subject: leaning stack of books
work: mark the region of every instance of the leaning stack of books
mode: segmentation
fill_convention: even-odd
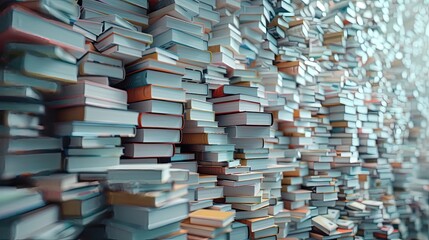
[[[101,27],[106,29],[112,24],[117,25],[121,25],[126,26],[140,32],[144,28],[148,26],[148,22],[147,11],[149,7],[147,0],[137,1],[133,0],[127,1],[118,1],[108,0],[104,1],[88,0],[83,0],[81,4],[82,10],[81,19],[91,19],[92,21],[101,22],[103,25],[93,24],[87,24],[93,28]],[[125,51],[128,50],[127,48],[124,48]],[[106,28],[103,26],[107,24]],[[78,23],[75,25],[79,25],[79,21]],[[93,32],[93,30],[88,32]],[[109,22],[111,23],[104,23]]]
[[[341,238],[339,239],[345,238],[345,239],[349,237],[353,238],[354,231],[352,225],[353,227],[353,222],[349,221],[339,221],[339,224],[335,223],[335,219],[329,219],[325,217],[321,216],[317,216],[312,219],[313,225],[313,229],[310,235],[312,238],[321,240],[322,239],[336,239]],[[344,224],[349,224],[345,227]]]
[[[332,133],[329,142],[329,146],[336,151],[336,156],[334,156],[334,161],[331,165],[334,169],[341,172],[341,176],[338,176],[338,183],[341,197],[340,202],[347,202],[347,199],[353,200],[358,198],[357,191],[356,192],[359,182],[358,175],[360,172],[360,168],[361,162],[358,156],[357,147],[359,144],[359,140],[357,136],[357,124],[360,123],[356,121],[357,115],[348,113],[350,108],[354,108],[352,93],[346,90],[339,93],[334,91],[326,99],[323,103],[323,105],[329,108],[329,113],[332,129]],[[339,119],[331,119],[331,117],[339,116]]]
[[[130,137],[135,135],[135,125],[137,125],[137,118],[138,114],[136,112],[128,111],[126,102],[127,96],[126,92],[108,86],[106,82],[104,84],[91,81],[82,76],[77,84],[63,87],[60,93],[54,96],[48,104],[55,111],[57,123],[56,122],[55,134],[59,136],[66,137],[64,141],[65,145],[65,162],[64,169],[68,172],[101,172],[105,171],[107,167],[118,165],[120,157],[123,153],[123,149],[120,145],[120,139],[114,136]],[[113,60],[122,64],[120,60],[112,59]],[[100,59],[106,56],[97,55]],[[86,55],[93,55],[91,52]]]
[[[223,198],[223,186],[217,186],[217,180],[216,176],[218,173],[217,169],[226,168],[233,168],[239,166],[239,161],[233,159],[233,154],[234,146],[227,143],[227,136],[223,127],[218,127],[218,123],[214,118],[213,104],[209,102],[192,99],[186,103],[186,126],[184,129],[184,138],[182,142],[182,148],[187,151],[195,153],[196,158],[198,161],[198,172],[200,173],[199,184],[196,189],[191,190],[196,193],[193,198],[191,204],[197,204],[200,200],[207,203],[201,206],[209,207],[213,205],[213,199],[219,198]],[[205,192],[206,197],[201,196]]]
[[[162,239],[171,238],[182,239],[186,238],[186,231],[182,230],[179,223],[187,217],[189,209],[187,199],[183,198],[187,193],[187,186],[178,184],[173,181],[174,178],[179,180],[178,175],[172,179],[171,164],[131,164],[129,165],[120,165],[109,169],[107,175],[107,182],[108,186],[107,199],[109,204],[113,205],[113,219],[110,219],[106,225],[107,237],[111,239],[140,239],[138,238]]]
[[[180,142],[182,138],[181,130],[184,124],[183,117],[183,107],[182,105],[185,101],[185,92],[182,87],[181,79],[184,74],[184,69],[175,65],[174,57],[168,57],[172,54],[166,53],[167,57],[174,63],[169,63],[148,57],[127,66],[127,78],[124,84],[121,83],[121,88],[127,89],[128,95],[128,102],[131,106],[131,108],[139,112],[137,133],[135,138],[129,139],[125,145],[125,156],[133,158],[149,158],[170,157],[174,155],[175,148],[174,144]],[[160,56],[165,50],[154,48],[142,54],[161,53],[155,56]]]
[[[222,184],[230,183],[233,184],[224,186],[225,203],[232,203],[232,207],[237,210],[236,215],[236,219],[242,219],[248,226],[252,236],[266,237],[278,234],[278,228],[274,223],[274,218],[267,215],[270,198],[276,199],[276,194],[275,189],[279,189],[281,179],[278,172],[282,171],[282,169],[272,170],[276,164],[275,159],[268,159],[268,149],[263,149],[264,138],[270,136],[270,126],[272,123],[272,114],[260,112],[260,103],[256,88],[232,85],[224,85],[216,90],[213,94],[214,109],[217,115],[216,118],[221,126],[225,126],[230,142],[235,144],[235,158],[239,158],[242,166],[250,167],[252,172],[243,174],[243,177],[253,181],[246,184],[239,181],[236,183],[228,181]],[[272,222],[272,224],[263,228],[251,228],[254,223],[243,220],[246,219],[254,219],[263,222]],[[234,180],[233,178],[240,177],[239,173],[230,175],[218,176],[219,179]],[[237,70],[235,69],[232,76],[238,77],[240,71],[242,75],[246,74],[246,70]],[[259,170],[265,172],[268,181],[264,182],[259,181],[265,176],[261,173],[253,172]],[[268,180],[269,174],[272,178],[272,185]],[[242,79],[246,82],[246,76]],[[255,178],[258,174],[260,178]]]
[[[383,202],[378,201],[366,200],[360,201],[362,202],[354,201],[350,202],[346,207],[347,216],[347,220],[357,221],[358,225],[358,231],[356,235],[364,238],[370,238],[374,237],[374,233],[378,231],[382,225],[383,220],[382,210],[383,212]]]
[[[42,96],[40,92],[30,87],[13,86],[0,86],[0,101],[1,117],[2,121],[0,126],[2,147],[1,151],[2,157],[0,161],[2,167],[0,171],[0,179],[12,179],[19,175],[28,173],[35,174],[45,171],[56,171],[61,170],[61,154],[62,144],[59,138],[44,137],[42,132],[44,128],[42,124],[42,120],[45,114],[45,107]]]
[[[52,124],[47,121],[43,122],[44,118],[48,111],[45,107],[43,94],[51,94],[59,91],[62,84],[74,84],[77,80],[77,70],[76,59],[81,57],[85,51],[84,46],[84,37],[78,33],[71,31],[69,25],[59,22],[52,12],[58,11],[56,6],[49,9],[52,11],[41,11],[48,3],[40,1],[35,1],[31,3],[17,3],[9,1],[2,4],[2,10],[0,18],[4,26],[0,32],[1,39],[0,48],[2,53],[0,95],[2,122],[0,126],[2,141],[2,152],[0,177],[9,179],[25,173],[34,174],[45,171],[56,171],[61,170],[61,139],[45,137]],[[76,19],[76,14],[65,12],[66,18]],[[75,2],[69,2],[70,10],[79,8]],[[63,71],[56,71],[59,67]],[[37,28],[32,24],[38,24]]]
[[[42,196],[42,194],[35,189],[28,188],[2,187],[1,186],[0,191],[2,195],[1,208],[0,223],[2,227],[2,238],[7,239],[58,239],[62,236],[66,235],[72,238],[76,238],[82,233],[82,227],[76,225],[72,222],[59,220],[61,212],[59,207],[54,204],[49,204],[47,205]]]

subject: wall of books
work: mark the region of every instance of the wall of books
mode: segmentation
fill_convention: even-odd
[[[429,239],[429,168],[427,146],[429,107],[429,8],[426,0],[91,0],[0,0],[0,143],[0,239],[232,239]]]

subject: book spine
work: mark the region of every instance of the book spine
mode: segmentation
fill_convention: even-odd
[[[218,88],[213,92],[212,97],[215,98],[227,96],[224,93],[224,85],[222,85],[222,86]]]
[[[145,100],[149,100],[152,96],[152,85],[148,85],[148,86],[141,87],[127,90],[128,100],[128,102],[136,102]]]

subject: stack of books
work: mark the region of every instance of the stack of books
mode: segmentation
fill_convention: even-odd
[[[62,146],[61,139],[48,137],[43,136],[44,127],[42,123],[46,111],[41,93],[32,87],[13,86],[0,86],[1,116],[2,122],[0,126],[2,147],[1,152],[2,156],[0,162],[2,166],[0,173],[1,179],[11,179],[26,173],[36,174],[40,172],[61,170],[61,152]]]
[[[108,0],[103,2],[94,0],[85,0],[81,2],[82,10],[81,19],[90,20],[91,22],[87,24],[83,23],[81,26],[89,26],[89,32],[98,35],[96,30],[97,30],[101,27],[106,29],[113,25],[118,25],[127,28],[132,28],[136,31],[141,32],[143,28],[148,27],[148,18],[147,13],[149,6],[147,0],[137,1],[114,1]],[[94,21],[103,23],[101,25],[93,23]],[[124,48],[125,52],[127,52],[128,48]],[[79,21],[76,25],[80,26]]]
[[[93,82],[82,76],[80,81],[76,84],[63,87],[60,93],[53,97],[48,104],[50,108],[55,110],[56,118],[55,134],[64,138],[65,154],[64,170],[68,172],[104,172],[108,167],[118,165],[120,157],[123,153],[119,136],[124,137],[130,137],[135,135],[135,125],[137,125],[137,119],[138,113],[127,110],[127,95],[125,91],[116,89],[104,84]],[[106,58],[105,56],[89,53],[86,55],[92,55],[101,58]],[[120,60],[112,59],[120,64],[122,64]]]
[[[181,130],[184,126],[183,113],[183,104],[185,101],[185,92],[182,87],[181,79],[184,74],[184,69],[176,65],[174,61],[175,56],[168,53],[164,54],[164,49],[152,48],[143,53],[147,58],[143,57],[140,61],[127,66],[127,77],[125,81],[119,84],[121,88],[126,89],[128,93],[128,101],[130,108],[139,112],[138,123],[138,127],[136,137],[129,139],[125,145],[126,157],[138,159],[142,162],[145,162],[144,158],[152,159],[164,157],[168,158],[174,156],[175,144],[181,142],[182,138],[182,134]],[[173,63],[168,63],[151,57],[162,56],[173,61]]]
[[[320,215],[313,218],[312,217],[313,229],[310,234],[311,238],[322,240],[320,239],[336,239],[340,238],[342,239],[353,238],[354,231],[353,227],[354,225],[352,221],[339,220],[335,219],[330,219]],[[334,222],[338,220],[338,223]]]
[[[108,169],[107,175],[107,183],[108,187],[107,198],[108,203],[113,206],[113,218],[109,220],[106,227],[107,237],[110,239],[137,239],[141,238],[150,239],[186,239],[186,231],[180,229],[180,222],[188,216],[189,208],[187,199],[183,198],[187,193],[187,185],[176,184],[173,180],[185,180],[187,179],[171,172],[171,164],[124,164]]]
[[[85,52],[83,36],[72,31],[66,24],[48,19],[53,16],[48,11],[42,15],[34,14],[22,4],[5,4],[0,18],[5,26],[1,32],[1,47],[4,58],[4,64],[1,71],[1,102],[2,117],[1,134],[4,142],[2,150],[2,170],[0,174],[2,178],[12,178],[23,173],[29,173],[33,174],[44,171],[55,171],[61,169],[61,139],[42,137],[52,125],[43,126],[42,120],[47,111],[45,107],[43,94],[51,94],[57,92],[62,84],[71,84],[77,81],[77,69],[76,60]],[[26,27],[33,23],[40,25],[37,29]],[[70,7],[78,8],[76,4],[72,2]],[[17,24],[17,21],[24,21],[24,24]],[[62,68],[59,73],[55,68]],[[46,46],[46,40],[50,41]],[[40,8],[44,4],[40,3]]]
[[[106,207],[105,197],[98,181],[88,182],[78,182],[78,174],[66,174],[58,173],[44,176],[37,176],[32,178],[34,181],[36,186],[42,191],[44,199],[49,202],[58,203],[60,207],[61,218],[80,225],[88,225],[105,218],[108,210]]]
[[[199,184],[195,188],[190,191],[194,193],[190,198],[191,204],[191,209],[195,209],[209,207],[213,206],[214,199],[223,197],[223,186],[218,186],[217,179],[218,169],[233,167],[239,166],[239,162],[233,159],[233,155],[234,145],[228,145],[224,128],[218,127],[218,123],[214,118],[213,104],[209,102],[195,99],[190,99],[186,104],[186,120],[182,144],[182,148],[187,151],[194,153],[198,164],[199,180]]]
[[[232,223],[234,220],[234,212],[228,212],[214,210],[202,209],[193,212],[189,214],[189,218],[181,223],[182,228],[188,231],[188,239],[228,239],[228,235],[232,230]]]
[[[46,204],[41,193],[34,189],[29,188],[1,187],[0,189],[3,199],[1,202],[1,210],[0,221],[2,228],[2,238],[9,239],[58,239],[65,235],[71,238],[76,238],[82,233],[82,227],[79,226],[69,221],[61,221],[59,220],[61,212],[59,207],[54,204]]]

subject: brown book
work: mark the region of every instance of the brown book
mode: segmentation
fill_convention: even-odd
[[[61,203],[61,212],[63,217],[72,217],[70,218],[81,217],[86,216],[95,212],[105,206],[105,199],[103,194],[99,194],[90,198],[84,199],[75,199],[67,201]]]
[[[341,45],[344,39],[342,38],[329,38],[331,39],[327,39],[323,41],[323,45],[325,46],[331,44],[337,45]]]
[[[185,93],[186,93],[183,89],[179,88],[171,88],[154,85],[149,85],[140,87],[127,90],[128,96],[128,101],[129,103],[153,99],[158,100],[163,100],[175,102],[186,102],[186,98]]]
[[[303,176],[303,170],[301,168],[297,168],[293,171],[284,172],[284,174],[283,172],[284,177],[299,177]]]
[[[227,49],[225,46],[219,45],[208,46],[208,51],[210,51],[212,53],[224,53],[226,52],[231,53],[231,50]]]
[[[304,183],[303,182],[303,181],[302,177],[287,177],[285,176],[282,180],[282,184],[292,185],[296,185]]]
[[[200,166],[202,165],[198,166],[198,173],[203,174],[222,175],[230,174],[245,173],[250,171],[250,167],[237,167],[231,168],[227,167],[209,166]]]
[[[324,35],[324,40],[330,39],[333,38],[343,38],[344,36],[344,32],[342,31],[338,32],[334,32],[326,33]]]
[[[289,61],[285,62],[278,63],[275,65],[279,68],[282,68],[297,67],[300,65],[300,61]]]
[[[305,201],[295,201],[283,200],[284,206],[285,209],[292,210],[297,209],[301,207],[305,206]]]
[[[161,191],[143,192],[134,194],[132,193],[120,191],[115,192],[111,191],[107,193],[107,202],[112,205],[131,205],[145,207],[159,207],[172,199],[179,198],[187,194],[187,185],[175,184],[171,191]]]
[[[212,133],[214,134],[208,133],[184,133],[183,135],[182,144],[227,144],[227,135],[225,134],[218,134]]]
[[[277,69],[281,72],[294,76],[298,75],[298,71],[299,67],[297,66],[293,67],[281,68]]]
[[[301,20],[296,20],[288,22],[289,26],[289,28],[291,28],[299,25],[304,24],[304,19],[299,19]]]
[[[349,122],[345,121],[340,121],[336,122],[332,122],[330,123],[332,127],[350,127],[350,126]]]

